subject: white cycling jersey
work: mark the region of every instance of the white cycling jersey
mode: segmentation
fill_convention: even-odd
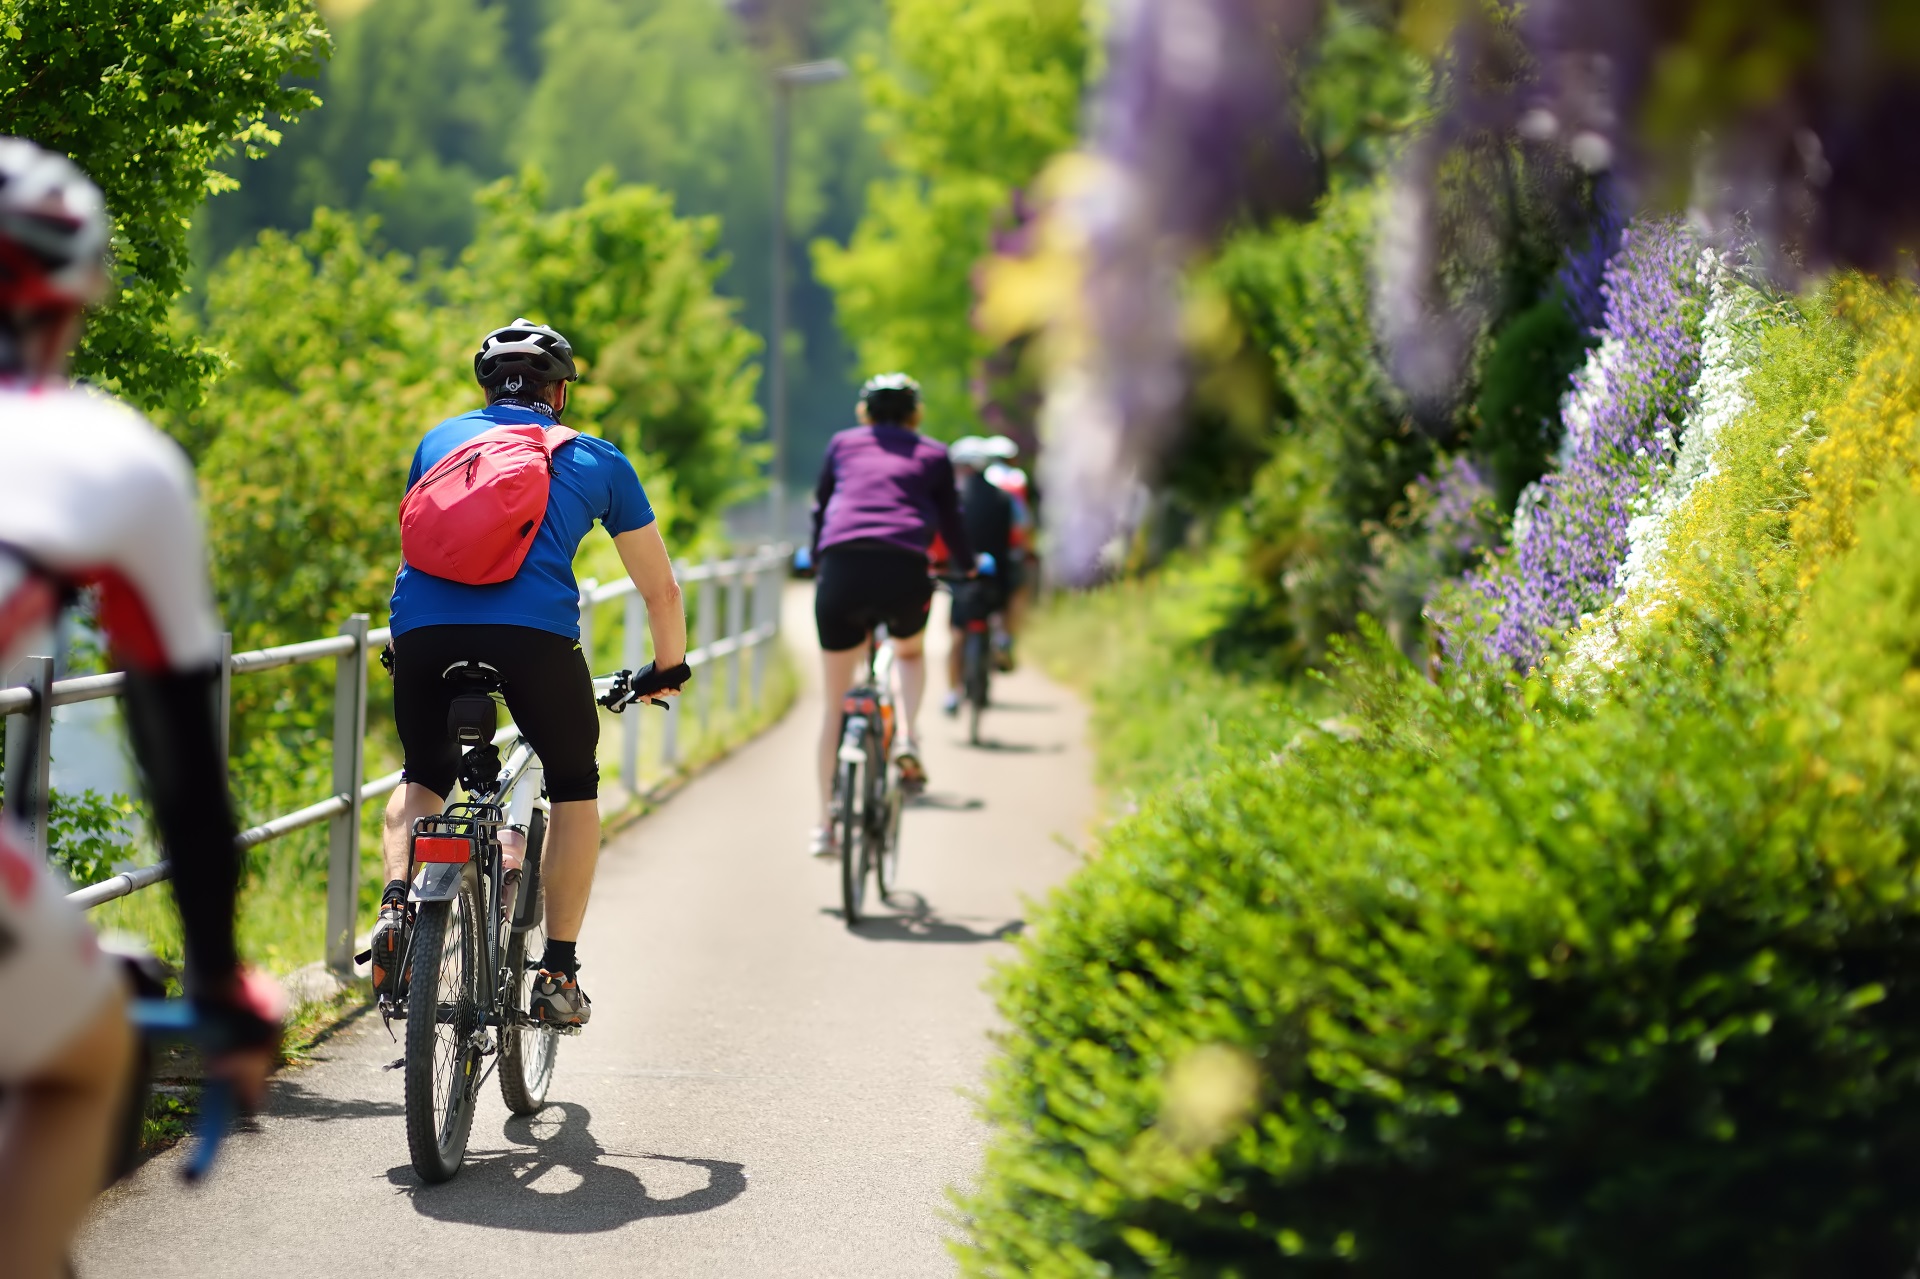
[[[122,663],[145,669],[201,668],[218,660],[219,639],[190,465],[180,449],[131,409],[102,395],[63,386],[0,386],[0,674],[4,674],[43,629],[52,599],[41,573],[98,591],[101,623]],[[65,901],[67,885],[0,827],[0,1019],[9,1028],[0,1038],[0,1085],[30,1078],[93,1018],[118,979],[81,914]]]

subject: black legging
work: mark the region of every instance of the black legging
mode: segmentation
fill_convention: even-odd
[[[599,776],[596,754],[599,726],[590,670],[577,640],[527,626],[462,624],[419,627],[394,638],[394,714],[405,757],[404,778],[444,797],[450,793],[458,772],[459,750],[448,728],[448,715],[455,688],[441,676],[450,665],[463,660],[484,662],[500,671],[504,681],[502,693],[515,724],[538,755],[545,772],[546,792],[552,803],[596,799]]]

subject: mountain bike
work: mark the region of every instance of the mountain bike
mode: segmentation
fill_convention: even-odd
[[[992,578],[992,556],[982,556],[984,563],[980,576],[966,577],[943,575],[940,580],[950,592],[952,613],[956,628],[962,632],[961,691],[966,708],[969,744],[979,746],[981,742],[981,718],[990,701],[990,679],[995,666],[991,629],[991,616],[995,609],[995,584]]]
[[[883,647],[885,627],[876,627],[869,635],[865,678],[849,689],[842,702],[842,718],[832,805],[832,836],[839,855],[843,921],[851,929],[864,920],[868,880],[874,880],[883,903],[897,885],[900,822],[907,791],[891,756],[898,721],[892,690],[892,646]]]
[[[549,809],[544,793],[520,795],[523,807],[530,800],[522,862],[516,873],[507,869],[502,840],[516,792],[539,769],[537,757],[523,738],[497,732],[500,673],[482,662],[460,662],[444,673],[457,687],[448,721],[463,750],[458,781],[466,799],[449,802],[441,813],[415,822],[408,870],[414,914],[404,946],[401,992],[382,1012],[406,1023],[404,1070],[405,1117],[410,1158],[416,1173],[427,1183],[445,1182],[458,1172],[464,1157],[476,1102],[488,1074],[498,1069],[503,1102],[516,1115],[532,1115],[544,1107],[555,1067],[559,1037],[579,1030],[534,1020],[527,1012],[545,945],[541,861]],[[595,682],[606,690],[599,703],[617,712],[634,702],[629,671]]]

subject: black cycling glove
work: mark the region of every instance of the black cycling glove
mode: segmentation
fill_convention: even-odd
[[[643,698],[652,694],[668,690],[679,690],[691,677],[691,668],[685,661],[661,671],[651,662],[633,673],[630,686],[636,695]]]

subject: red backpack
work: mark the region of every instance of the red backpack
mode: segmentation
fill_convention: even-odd
[[[518,572],[544,519],[549,498],[553,453],[579,433],[569,428],[516,423],[488,430],[450,452],[407,492],[400,509],[403,555],[409,567],[460,583],[482,585],[507,581]]]

